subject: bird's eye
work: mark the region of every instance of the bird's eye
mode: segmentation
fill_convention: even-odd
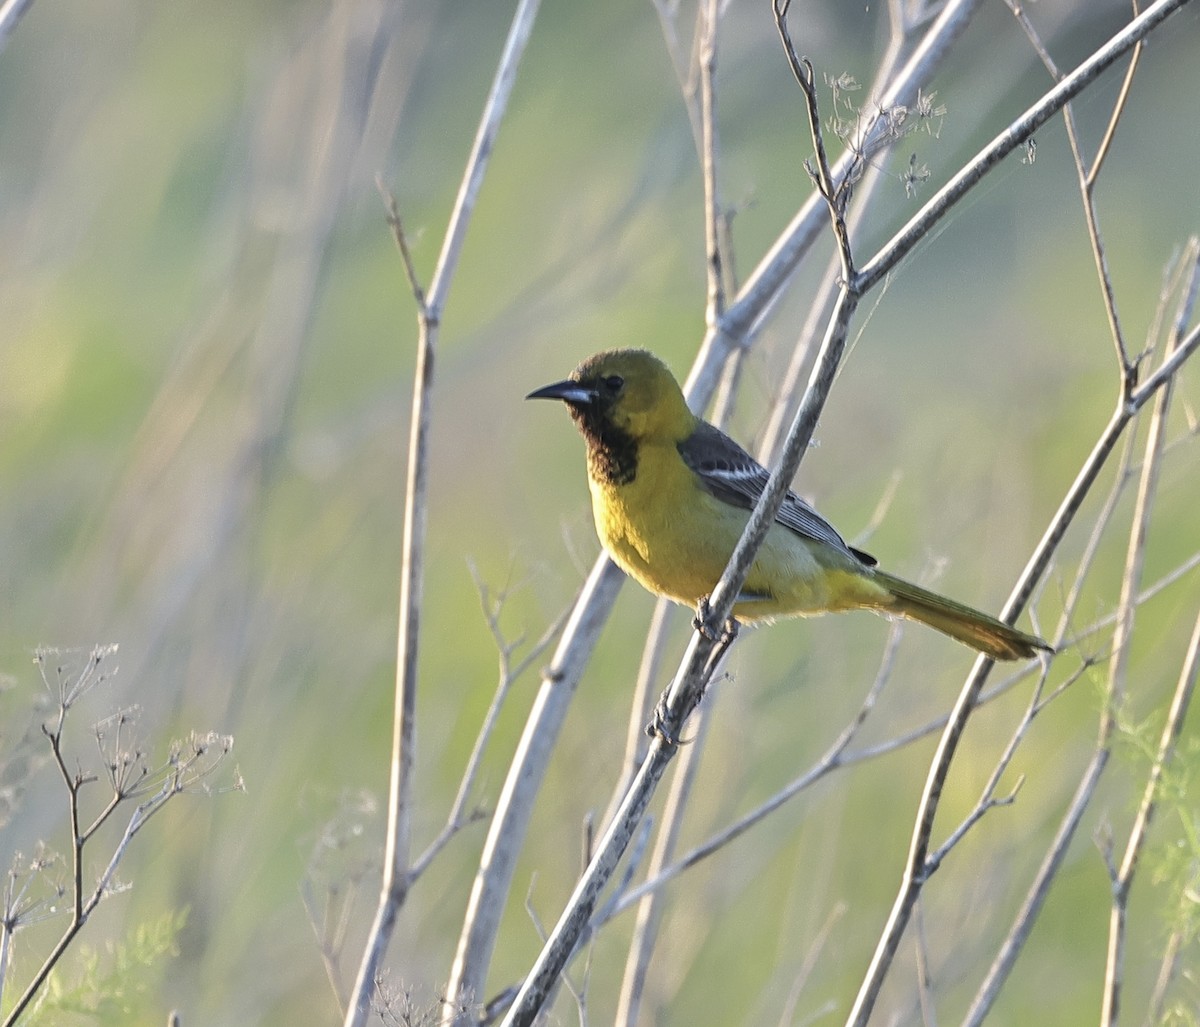
[[[604,384],[607,390],[612,393],[618,392],[624,386],[624,379],[618,375],[610,375],[604,379]]]

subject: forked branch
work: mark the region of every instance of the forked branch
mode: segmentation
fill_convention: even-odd
[[[389,218],[418,307],[419,333],[412,408],[406,491],[397,655],[397,672],[385,859],[379,901],[345,1017],[346,1027],[364,1027],[382,960],[410,884],[411,783],[416,710],[418,641],[423,590],[423,570],[427,512],[428,445],[434,358],[441,315],[518,68],[540,1],[522,0],[517,7],[466,166],[428,293],[421,291],[394,202],[389,205]]]

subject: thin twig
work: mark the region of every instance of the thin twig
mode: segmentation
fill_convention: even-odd
[[[830,257],[807,313],[775,401],[768,414],[759,449],[760,460],[767,466],[773,461],[794,413],[792,409],[793,397],[802,395],[803,383],[811,372],[811,365],[816,355],[820,333],[836,296],[839,282],[846,279],[841,247],[836,254]],[[867,95],[886,95],[902,56],[908,48],[910,27],[904,19],[899,2],[895,0],[889,7],[891,30],[888,47],[882,56]],[[855,187],[856,204],[846,215],[848,233],[852,245],[856,227],[865,223],[873,202],[880,197],[880,185],[886,178],[873,161]],[[895,142],[895,138],[884,136],[875,154],[877,159]],[[744,352],[744,346],[734,352]]]
[[[1096,181],[1105,162],[1115,136],[1116,129],[1126,107],[1143,48],[1143,44],[1140,40],[1131,52],[1130,59],[1118,96],[1114,104],[1107,127],[1099,145],[1086,179],[1086,187],[1090,193],[1094,188]],[[1134,15],[1138,14],[1139,6],[1135,0],[1133,8]]]
[[[685,385],[685,393],[698,410],[704,406],[710,396],[720,367],[732,350],[746,346],[775,305],[794,272],[829,220],[825,200],[814,190],[744,282],[720,323],[707,331],[696,360]],[[948,0],[939,9],[938,16],[903,67],[879,98],[878,106],[885,110],[913,104],[921,87],[929,81],[977,9],[982,5],[982,0]],[[882,118],[872,118],[863,123],[846,144],[846,150],[830,168],[835,182],[844,178],[860,153],[871,152],[887,131]]]
[[[1122,697],[1129,645],[1138,598],[1145,537],[1163,444],[1167,398],[1165,391],[1157,403],[1146,447],[1136,508],[1130,533],[1113,643],[1114,657],[1110,666],[1105,707],[1102,712],[1093,754],[1083,773],[1067,811],[1006,937],[975,997],[964,1024],[979,1025],[987,1015],[1026,941],[1065,856],[1066,850],[1093,795],[1109,759],[1116,712]],[[1165,366],[1175,355],[1170,345],[1161,366]],[[1126,377],[1121,384],[1124,391],[1132,390],[1133,384]],[[1106,987],[1106,1007],[1114,990]],[[1184,305],[1188,302],[1190,290],[1185,290]]]
[[[1198,615],[1150,772],[1123,858],[1114,879],[1105,990],[1101,1021],[1105,1025],[1116,1023],[1119,1004],[1121,977],[1120,961],[1123,955],[1126,913],[1129,893],[1138,862],[1155,809],[1165,767],[1172,757],[1179,736],[1200,674],[1200,615]]]
[[[485,840],[479,868],[472,886],[442,1014],[448,1024],[481,995],[520,849],[533,810],[535,798],[579,680],[624,579],[622,572],[604,555],[595,564],[571,613],[543,679],[503,784]]]
[[[33,0],[4,0],[0,5],[0,52],[5,47],[10,37],[15,30],[19,21],[27,12],[32,5]]]
[[[701,29],[698,17],[693,29],[692,48],[686,52],[680,40],[677,25],[680,8],[678,3],[671,3],[666,0],[651,0],[658,18],[668,53],[686,109],[698,154],[702,150],[700,121],[701,117],[696,95],[697,91],[696,72],[697,63],[695,58]]]
[[[1164,1015],[1167,993],[1178,971],[1180,953],[1185,941],[1187,934],[1184,928],[1178,927],[1171,932],[1165,946],[1154,988],[1143,1023],[1143,1027],[1160,1027],[1165,1022]],[[1191,895],[1183,895],[1180,901],[1190,906],[1194,900]]]
[[[845,173],[836,179],[829,163],[821,122],[813,68],[809,60],[798,55],[791,38],[787,20],[791,0],[774,0],[773,8],[776,25],[790,68],[804,96],[815,157],[815,166],[809,166],[810,173],[828,207],[842,269],[842,280],[847,283],[853,282],[854,267],[845,217],[851,190],[861,173],[862,151],[855,151],[853,160]]]
[[[838,903],[831,911],[819,930],[805,955],[783,1007],[778,1021],[779,1027],[789,1027],[793,1022],[795,1009],[816,965],[817,960],[827,944],[829,936],[837,922],[844,916],[847,908],[844,903]]]
[[[659,829],[646,871],[650,878],[656,877],[673,859],[688,800],[698,772],[713,708],[710,701],[696,718],[694,731],[676,767],[664,807]],[[642,998],[663,912],[660,891],[645,895],[639,907],[627,956],[614,1025],[630,1027],[638,1022]],[[614,901],[597,913],[595,927],[600,926],[613,915],[619,897],[627,892],[628,882],[614,891]]]
[[[593,911],[618,862],[634,835],[657,784],[678,747],[658,735],[652,742],[646,759],[617,815],[597,845],[597,852],[573,892],[563,913],[522,985],[503,1022],[506,1027],[528,1027],[544,1008],[576,946],[588,934]]]
[[[424,571],[424,544],[427,516],[428,441],[431,419],[430,408],[438,314],[428,302],[418,299],[419,334],[411,420],[405,507],[392,753],[383,875],[377,910],[346,1010],[345,1027],[363,1027],[369,1015],[376,979],[401,906],[406,899],[409,883],[409,853],[411,838],[411,782],[414,752],[417,681],[417,658]],[[391,224],[398,241],[404,238],[398,219]]]
[[[972,159],[887,243],[860,269],[852,285],[855,290],[860,292],[873,285],[896,266],[911,250],[988,171],[1026,141],[1036,131],[1116,61],[1191,0],[1160,0],[1110,39],[1036,103],[1016,119]]]
[[[1114,654],[1105,706],[1101,718],[1101,744],[1107,747],[1124,699],[1136,607],[1135,597],[1141,581],[1150,516],[1156,493],[1172,389],[1170,378],[1158,394],[1148,434],[1130,538],[1113,642]],[[1123,961],[1128,894],[1144,829],[1152,811],[1154,794],[1161,771],[1160,766],[1151,776],[1121,869],[1113,877],[1105,982],[1100,1021],[1102,1027],[1112,1027],[1118,1016],[1123,975]],[[1162,750],[1169,754],[1177,727],[1169,724],[1162,742]],[[1170,359],[1177,337],[1173,332],[1162,363]],[[1184,693],[1183,712],[1191,692],[1190,684]],[[1185,294],[1182,305],[1188,305],[1190,296]]]
[[[711,326],[717,324],[725,311],[725,284],[721,203],[719,198],[718,175],[719,138],[715,81],[717,64],[717,29],[719,17],[719,0],[704,0],[696,14],[700,22],[698,62],[700,88],[701,166],[704,189],[705,233],[707,290],[706,323]]]
[[[640,661],[631,703],[626,735],[626,744],[621,763],[621,773],[615,782],[609,804],[600,824],[606,826],[611,822],[632,780],[645,757],[650,742],[644,729],[651,715],[654,703],[659,691],[658,682],[666,648],[668,631],[675,604],[664,598],[658,598],[655,603]]]
[[[893,622],[876,677],[855,716],[813,766],[757,807],[632,890],[621,894],[620,899],[609,907],[608,916],[615,916],[731,842],[778,809],[796,795],[839,767],[847,765],[846,749],[874,708],[883,689],[891,677],[903,630],[900,622]]]
[[[69,696],[64,691],[55,725],[44,729],[68,790],[71,811],[72,879],[72,903],[68,924],[2,1022],[3,1027],[13,1027],[26,1011],[68,949],[87,923],[98,905],[111,893],[116,872],[133,839],[170,800],[212,772],[232,748],[232,739],[220,736],[193,736],[187,748],[182,742],[174,746],[164,765],[152,774],[137,775],[136,784],[128,790],[115,792],[94,822],[94,828],[109,818],[114,810],[132,798],[140,798],[108,860],[93,886],[85,889],[83,881],[83,861],[86,845],[91,835],[80,830],[78,812],[81,786],[96,780],[94,776],[67,771],[61,741],[69,701],[77,700],[79,692]],[[20,925],[7,918],[4,927],[4,940]],[[140,752],[134,762],[141,762]]]
[[[922,904],[918,901],[915,912],[916,928],[914,942],[917,979],[917,987],[923,1027],[936,1027],[936,1014],[933,999],[933,981],[929,961],[929,953]]]
[[[963,687],[941,738],[926,781],[915,822],[908,860],[891,912],[861,986],[848,1023],[860,1027],[866,1023],[897,950],[915,902],[928,875],[928,851],[938,804],[959,742],[992,665],[990,660],[979,658]],[[1012,622],[1028,600],[1126,427],[1153,393],[1135,387],[1127,377],[1121,382],[1121,395],[1107,427],[1100,436],[1023,571],[1002,612],[1002,619]],[[1094,785],[1104,767],[1101,759],[1085,775]],[[1176,360],[1187,339],[1159,367],[1178,367]],[[1168,380],[1157,372],[1151,379],[1158,388]],[[1075,824],[1063,824],[1068,840]]]
[[[407,280],[421,316],[428,316],[429,309],[425,292],[417,273],[395,197],[385,185],[381,175],[377,175],[376,184],[387,209],[387,222],[392,231],[394,241],[400,254]]]
[[[710,327],[718,323],[725,311],[726,283],[732,272],[732,251],[720,200],[718,175],[719,153],[716,80],[720,0],[702,0],[697,9],[695,66],[699,83],[699,156],[704,186],[704,213],[707,287],[706,322]],[[698,713],[692,739],[678,765],[665,803],[647,873],[654,877],[672,858],[701,760],[712,707],[711,703]],[[648,895],[639,908],[621,985],[615,1024],[632,1025],[638,1021],[643,991],[657,939],[662,910],[659,894]],[[728,361],[716,401],[714,421],[720,427],[731,414],[741,362],[738,352]],[[660,599],[642,663],[657,666],[666,618]],[[635,697],[633,716],[641,714],[640,704]],[[628,882],[614,892],[614,900],[625,891]],[[603,923],[607,910],[599,910],[596,920]]]
[[[1140,408],[1150,396],[1167,382],[1173,378],[1180,368],[1193,354],[1200,345],[1200,325],[1196,325],[1191,332],[1184,336],[1171,354],[1142,385],[1133,391],[1129,399],[1130,405]]]
[[[411,777],[416,708],[418,639],[423,589],[424,544],[427,513],[428,438],[431,419],[430,405],[438,327],[463,243],[540,0],[521,0],[517,7],[478,128],[427,295],[416,287],[419,333],[412,408],[406,491],[397,655],[397,672],[385,859],[379,901],[346,1014],[345,1027],[363,1027],[369,1014],[375,983],[399,910],[407,897],[411,824]],[[388,212],[411,286],[417,279],[393,203]],[[455,1005],[454,994],[447,997],[448,1004]]]
[[[500,636],[498,626],[490,612],[485,611],[498,646],[500,667],[497,683],[490,706],[482,722],[463,772],[456,795],[443,827],[421,855],[414,861],[408,873],[410,886],[428,867],[444,847],[462,828],[483,818],[485,814],[480,809],[468,812],[467,807],[478,773],[487,744],[512,686],[545,651],[562,630],[568,611],[564,610],[554,622],[549,625],[543,634],[514,665],[511,660],[511,646]]]

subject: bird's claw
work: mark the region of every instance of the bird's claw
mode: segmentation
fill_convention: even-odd
[[[698,602],[693,626],[701,635],[715,646],[707,656],[695,702],[699,703],[713,674],[738,633],[739,624],[732,616],[727,619],[719,632],[712,626],[708,596],[703,596]],[[670,727],[671,714],[668,702],[668,689],[659,699],[645,730],[648,737],[660,739],[669,746],[689,744],[691,740],[681,739],[675,729]]]
[[[724,623],[719,633],[712,624],[709,596],[702,596],[698,601],[695,615],[692,622],[692,627],[711,642],[718,643],[723,650],[729,646],[738,634],[738,623],[734,617],[730,616]]]
[[[668,689],[660,697],[655,707],[650,721],[646,726],[645,730],[648,737],[661,739],[665,744],[672,747],[689,744],[692,739],[682,739],[676,731],[668,726],[668,721],[670,713],[668,703]]]

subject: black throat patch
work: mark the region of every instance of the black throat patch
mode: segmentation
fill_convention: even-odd
[[[607,409],[601,402],[583,405],[567,404],[569,412],[586,441],[589,472],[595,480],[612,485],[623,485],[634,481],[637,471],[637,443],[631,435],[611,423]]]

